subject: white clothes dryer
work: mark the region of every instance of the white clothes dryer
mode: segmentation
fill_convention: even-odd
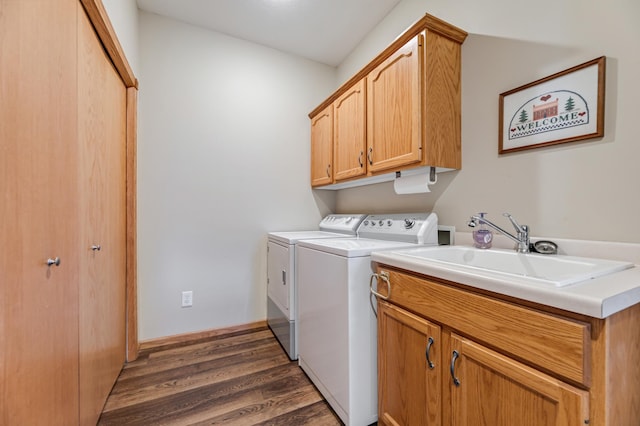
[[[372,273],[371,252],[412,247],[420,244],[437,245],[438,239],[437,215],[433,213],[410,214],[369,215],[359,227],[355,238],[348,238],[299,241],[296,247],[298,283],[298,302],[299,364],[346,425],[365,426],[377,421],[377,324],[370,297],[369,280]]]
[[[319,223],[319,230],[272,232],[268,233],[267,252],[267,323],[291,360],[297,360],[296,301],[296,269],[295,246],[301,239],[329,239],[354,237],[358,227],[367,215],[361,214],[330,214]]]

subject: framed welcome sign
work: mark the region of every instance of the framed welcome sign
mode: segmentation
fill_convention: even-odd
[[[603,137],[604,130],[605,56],[585,63],[500,94],[499,115],[499,154],[593,138]]]

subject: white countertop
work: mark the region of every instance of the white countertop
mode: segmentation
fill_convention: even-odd
[[[562,287],[537,284],[533,284],[525,279],[508,278],[488,272],[480,275],[461,268],[434,264],[415,257],[406,256],[392,251],[372,253],[371,257],[373,261],[433,277],[456,282],[473,287],[597,318],[605,318],[640,302],[640,244],[591,241],[567,240],[545,238],[556,242],[559,247],[559,254],[615,260],[622,260],[634,263],[636,267],[601,277]],[[472,245],[471,233],[456,233],[456,245]],[[510,240],[496,236],[494,240],[494,247],[503,248],[512,248]]]

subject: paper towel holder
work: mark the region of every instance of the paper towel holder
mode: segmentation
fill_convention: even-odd
[[[428,185],[434,185],[437,181],[436,167],[431,166],[429,172],[429,176]],[[396,171],[395,173],[395,177],[396,179],[401,177],[402,173],[401,171]]]

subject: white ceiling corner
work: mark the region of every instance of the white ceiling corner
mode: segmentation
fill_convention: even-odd
[[[332,66],[338,66],[354,48],[393,8],[401,0],[137,0],[138,7],[143,10],[165,16],[241,39],[263,45]]]

